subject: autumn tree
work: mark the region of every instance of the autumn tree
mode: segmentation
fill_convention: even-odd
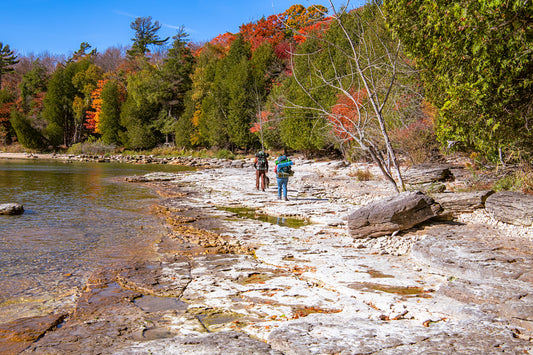
[[[11,143],[11,133],[10,135],[11,128],[9,120],[10,114],[12,110],[15,106],[15,95],[11,92],[7,90],[0,90],[0,144],[6,145]]]
[[[286,36],[283,23],[278,15],[272,15],[266,18],[262,17],[260,20],[241,25],[239,29],[239,34],[243,36],[244,41],[250,44],[252,52],[254,51],[265,42],[269,43],[274,47],[284,40]]]
[[[532,152],[533,132],[530,121],[533,110],[533,53],[532,49],[533,25],[532,19],[533,5],[532,1],[486,1],[474,0],[438,2],[426,0],[384,1],[389,24],[402,40],[406,48],[421,70],[428,98],[438,109],[436,128],[437,135],[442,144],[460,142],[468,148],[473,148],[487,156],[504,158],[502,153],[506,150],[508,154],[524,150]]]
[[[385,20],[379,5],[370,2],[362,8],[350,11],[338,11],[332,6],[332,24],[322,38],[309,39],[302,44],[307,51],[295,53],[292,81],[296,83],[301,93],[299,101],[292,101],[292,109],[299,109],[302,115],[306,113],[324,117],[342,142],[352,141],[374,160],[385,177],[397,191],[404,188],[398,160],[389,135],[389,130],[400,124],[391,113],[397,98],[402,97],[402,91],[411,89],[401,84],[400,78],[408,77],[412,71],[401,55],[401,43],[395,39],[385,25]]]
[[[130,26],[135,32],[135,37],[132,39],[133,43],[131,49],[127,52],[130,57],[145,56],[147,52],[150,52],[149,47],[151,45],[159,46],[164,44],[169,38],[161,39],[157,33],[160,30],[161,26],[158,21],[152,22],[151,16],[147,17],[138,17],[132,22]]]
[[[92,93],[97,87],[99,81],[102,77],[102,70],[92,63],[88,65],[87,70],[82,70],[75,74],[72,80],[74,86],[78,92],[74,98],[73,104],[74,112],[74,126],[73,143],[76,143],[80,141],[84,126],[86,115],[91,109]]]
[[[303,28],[310,26],[322,20],[326,17],[328,13],[328,9],[321,5],[312,5],[306,8],[303,5],[297,4],[292,6],[282,13],[279,17],[284,26],[288,32],[296,32]]]

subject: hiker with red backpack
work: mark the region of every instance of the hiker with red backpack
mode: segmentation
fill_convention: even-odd
[[[255,154],[254,168],[256,169],[256,189],[259,190],[261,181],[261,187],[262,191],[265,191],[265,187],[268,186],[268,181],[267,183],[268,178],[266,174],[268,171],[268,162],[267,157],[268,159],[269,154],[264,152],[265,151],[261,151]]]
[[[294,163],[284,155],[281,155],[275,162],[276,165],[274,171],[277,177],[278,191],[278,199],[281,199],[283,193],[284,201],[288,201],[287,192],[288,178],[294,174],[290,166]]]

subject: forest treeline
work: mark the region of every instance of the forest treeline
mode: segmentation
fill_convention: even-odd
[[[399,152],[420,163],[440,149],[464,149],[495,160],[529,159],[532,151],[533,49],[532,2],[521,0],[452,0],[444,2],[425,0],[396,0],[392,1],[372,1],[357,9],[336,9],[315,5],[310,6],[294,5],[284,12],[241,25],[238,33],[225,33],[206,43],[191,43],[185,30],[178,30],[173,38],[159,38],[160,23],[149,17],[140,17],[131,23],[132,43],[127,48],[113,47],[100,53],[85,41],[69,58],[40,55],[20,56],[6,43],[0,43],[0,141],[4,146],[17,142],[27,148],[44,150],[65,148],[84,142],[98,142],[104,145],[135,150],[146,150],[165,144],[188,149],[215,148],[236,151],[263,149],[298,151],[310,155],[336,150],[349,159],[363,155],[372,158],[392,180]]]

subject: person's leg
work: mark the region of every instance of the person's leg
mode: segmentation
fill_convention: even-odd
[[[261,183],[261,187],[262,191],[265,191],[266,181],[265,182],[266,178],[266,170],[265,172],[264,170],[260,172],[261,178],[260,177]]]
[[[277,178],[278,190],[278,199],[281,199],[282,193],[282,180],[284,179],[280,178]]]
[[[288,178],[284,178],[281,180],[283,180],[282,184],[283,194],[284,199],[287,200],[287,192]]]
[[[259,170],[256,170],[256,189],[259,190],[259,186],[260,172]]]

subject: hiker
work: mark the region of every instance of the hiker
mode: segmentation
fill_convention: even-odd
[[[294,164],[291,160],[284,155],[281,155],[275,162],[276,166],[274,171],[277,175],[278,193],[278,199],[281,199],[283,193],[283,199],[288,202],[287,192],[287,188],[289,176],[293,176],[293,172],[290,166]]]
[[[268,186],[268,178],[266,174],[268,171],[268,162],[267,157],[268,159],[269,154],[262,151],[255,154],[254,168],[256,169],[256,189],[259,190],[261,181],[261,187],[262,191],[265,191],[265,187]]]

